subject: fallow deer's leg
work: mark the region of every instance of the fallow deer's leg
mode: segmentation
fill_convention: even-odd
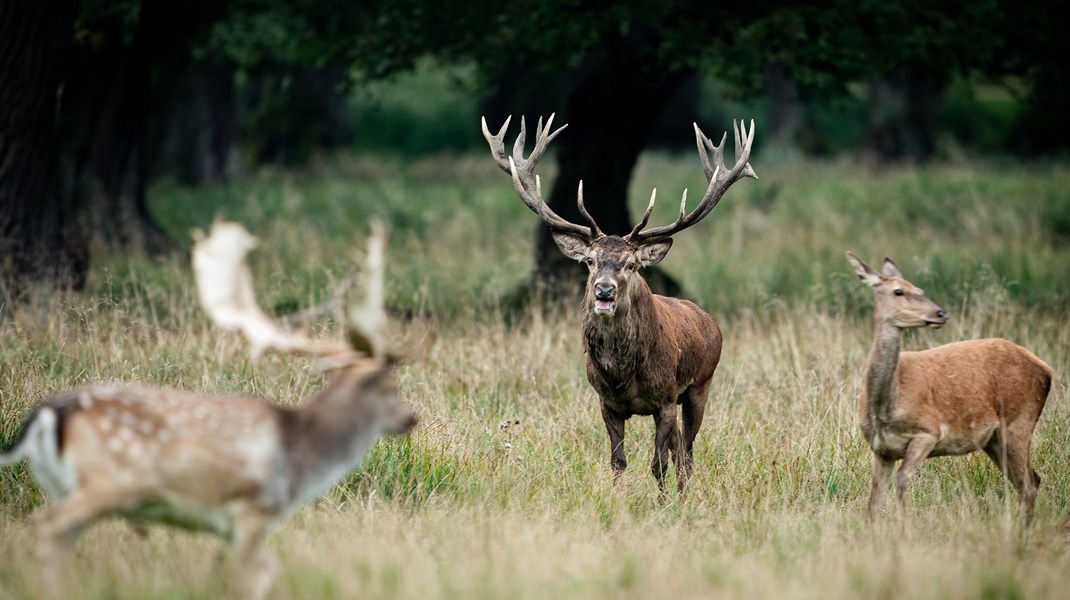
[[[63,578],[66,555],[78,533],[94,519],[134,505],[140,500],[140,495],[125,489],[117,489],[110,486],[106,489],[81,488],[75,490],[58,502],[39,510],[34,516],[37,532],[37,544],[36,551],[46,592],[54,596],[59,594]]]
[[[625,427],[625,418],[616,413],[602,404],[602,414],[609,437],[611,453],[610,461],[615,483],[627,467],[627,462],[623,446]]]
[[[871,487],[871,491],[868,502],[866,518],[866,525],[867,529],[872,528],[880,508],[895,465],[895,460],[886,458],[874,453],[873,456],[873,473]]]
[[[922,433],[912,438],[908,445],[902,462],[896,474],[896,490],[901,520],[901,526],[905,527],[907,516],[906,496],[909,482],[922,462],[929,455],[939,439],[934,436]]]
[[[234,532],[234,547],[238,565],[237,584],[239,597],[252,600],[260,600],[266,597],[270,591],[278,566],[278,561],[271,551],[264,546],[264,540],[267,534],[267,527],[272,516],[252,505],[244,505],[239,507],[235,515]]]
[[[680,436],[677,421],[677,405],[674,401],[663,404],[654,416],[656,426],[654,455],[651,464],[651,471],[660,488],[664,488],[664,476],[668,468],[670,457],[670,448],[679,443]],[[686,483],[680,469],[679,457],[677,457],[677,476],[681,486]]]

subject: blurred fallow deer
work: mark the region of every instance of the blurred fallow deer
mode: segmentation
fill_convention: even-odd
[[[885,258],[880,274],[849,252],[846,256],[861,280],[875,291],[875,337],[864,381],[864,392],[860,405],[861,430],[873,454],[874,471],[867,513],[867,526],[873,525],[896,461],[902,461],[896,475],[896,489],[902,524],[906,522],[906,495],[909,482],[923,460],[929,457],[967,454],[983,450],[1016,489],[1023,523],[1029,521],[1041,478],[1030,465],[1030,448],[1034,429],[1044,407],[1052,380],[1052,368],[1030,351],[1007,340],[998,338],[961,341],[918,352],[899,351],[903,329],[941,326],[949,320],[946,311],[924,296],[925,292],[906,280],[893,260]]]
[[[690,301],[653,294],[637,270],[661,262],[673,244],[672,236],[706,218],[732,184],[744,177],[757,178],[748,161],[754,134],[753,120],[748,133],[744,125],[734,126],[737,162],[731,170],[724,166],[724,137],[716,147],[695,125],[696,143],[708,184],[703,198],[692,212],[686,213],[686,189],[681,200],[679,218],[669,225],[645,229],[654,205],[656,189],[640,222],[625,236],[604,234],[584,206],[582,180],[578,190],[578,208],[588,225],[573,224],[557,215],[542,199],[540,178],[533,171],[549,144],[566,126],[551,133],[553,114],[544,127],[541,118],[536,129],[536,142],[530,156],[524,157],[526,129],[523,119],[511,156],[505,152],[504,139],[510,120],[493,136],[483,118],[482,129],[496,164],[511,176],[518,197],[550,227],[554,241],[565,255],[588,266],[589,272],[583,304],[583,328],[588,380],[600,397],[601,410],[610,441],[610,463],[616,481],[627,465],[623,444],[625,421],[634,415],[652,415],[656,424],[655,449],[650,470],[661,488],[672,452],[680,492],[684,490],[693,468],[692,447],[702,422],[710,384],[721,355],[722,335],[713,318]],[[682,414],[683,432],[677,422],[678,404]]]
[[[193,263],[200,298],[207,313],[223,329],[241,331],[250,341],[254,355],[267,350],[312,356],[330,376],[327,386],[295,408],[283,408],[261,398],[214,395],[131,385],[91,385],[45,399],[27,419],[12,446],[0,455],[0,466],[27,457],[35,477],[54,502],[34,513],[39,537],[37,551],[47,586],[56,587],[67,545],[84,526],[105,515],[123,515],[136,523],[153,521],[215,532],[233,543],[238,565],[238,590],[243,597],[260,598],[269,592],[277,562],[263,543],[270,524],[323,493],[361,463],[368,448],[381,433],[406,433],[415,423],[414,413],[400,400],[393,374],[395,359],[385,346],[383,298],[383,231],[378,227],[369,244],[364,304],[354,308],[349,317],[349,342],[313,339],[278,329],[256,304],[246,256],[256,242],[239,224],[215,223],[210,236],[195,243]]]

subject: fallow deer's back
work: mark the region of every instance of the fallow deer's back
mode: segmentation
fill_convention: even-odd
[[[944,415],[955,415],[966,420],[977,418],[982,414],[995,415],[1002,419],[1011,421],[1024,414],[1035,420],[1043,407],[1051,384],[1052,370],[1046,363],[1026,348],[1002,338],[990,338],[956,342],[919,352],[901,352],[898,373],[900,401],[909,401],[913,398],[927,399],[941,408]]]
[[[124,477],[133,472],[141,473],[141,485],[158,487],[163,492],[206,502],[214,502],[257,485],[277,459],[277,423],[272,406],[264,401],[250,397],[208,396],[171,389],[116,385],[80,388],[45,402],[43,406],[63,406],[67,410],[59,433],[63,439],[61,454],[77,469],[90,466],[97,477],[106,477],[111,464]]]

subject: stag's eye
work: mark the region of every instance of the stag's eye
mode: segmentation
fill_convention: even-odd
[[[894,295],[898,296],[902,296],[904,295],[904,291],[901,289],[898,289],[894,290]]]
[[[634,262],[631,262],[627,263],[626,268],[629,271],[633,271],[637,270],[638,266],[638,264]]]
[[[592,256],[588,256],[584,261],[587,266],[592,266],[595,264],[595,260]]]

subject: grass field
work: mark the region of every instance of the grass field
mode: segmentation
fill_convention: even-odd
[[[428,353],[400,371],[401,388],[423,419],[411,437],[379,442],[365,466],[332,493],[285,521],[270,540],[284,563],[274,594],[280,598],[690,598],[702,597],[879,598],[1062,598],[1070,585],[1070,542],[1056,527],[1070,512],[1070,407],[1066,374],[1070,371],[1070,166],[988,162],[869,172],[847,162],[756,167],[762,180],[739,182],[706,222],[680,235],[664,265],[722,325],[726,345],[696,449],[696,474],[688,497],[661,499],[648,469],[653,431],[649,418],[632,419],[625,442],[631,466],[618,486],[611,485],[606,438],[594,394],[585,379],[577,311],[571,306],[541,306],[508,320],[496,303],[529,273],[537,218],[524,208],[488,157],[424,158],[416,163],[352,156],[324,159],[301,173],[264,171],[240,181],[192,190],[159,184],[152,191],[153,210],[177,240],[219,215],[241,221],[262,240],[252,263],[262,304],[282,313],[312,304],[345,275],[353,250],[362,248],[369,218],[382,216],[392,228],[387,274],[389,303],[401,313],[428,315],[440,334]],[[842,254],[849,248],[871,263],[888,254],[952,316],[948,327],[907,335],[906,348],[917,349],[974,337],[1003,336],[1027,346],[1053,366],[1057,377],[1035,437],[1034,464],[1043,478],[1033,527],[1026,537],[1014,529],[1015,496],[983,455],[927,461],[911,486],[911,522],[902,534],[890,500],[873,535],[861,528],[871,457],[858,432],[856,407],[871,336],[872,294],[854,278]],[[263,395],[292,405],[324,381],[307,361],[286,357],[249,358],[241,340],[212,330],[197,306],[185,258],[162,261],[100,255],[86,291],[22,308],[0,326],[0,439],[7,439],[39,397],[86,382],[114,380]],[[227,593],[231,569],[218,539],[154,526],[144,539],[120,522],[109,521],[89,529],[77,545],[75,598],[215,598]],[[0,597],[32,597],[36,590],[29,513],[44,499],[22,466],[0,472]],[[632,194],[637,210],[655,184],[665,201],[653,221],[671,220],[679,188],[702,189],[702,172],[693,156],[649,155],[640,164]],[[427,324],[397,322],[401,334]],[[520,421],[503,433],[503,420]]]

